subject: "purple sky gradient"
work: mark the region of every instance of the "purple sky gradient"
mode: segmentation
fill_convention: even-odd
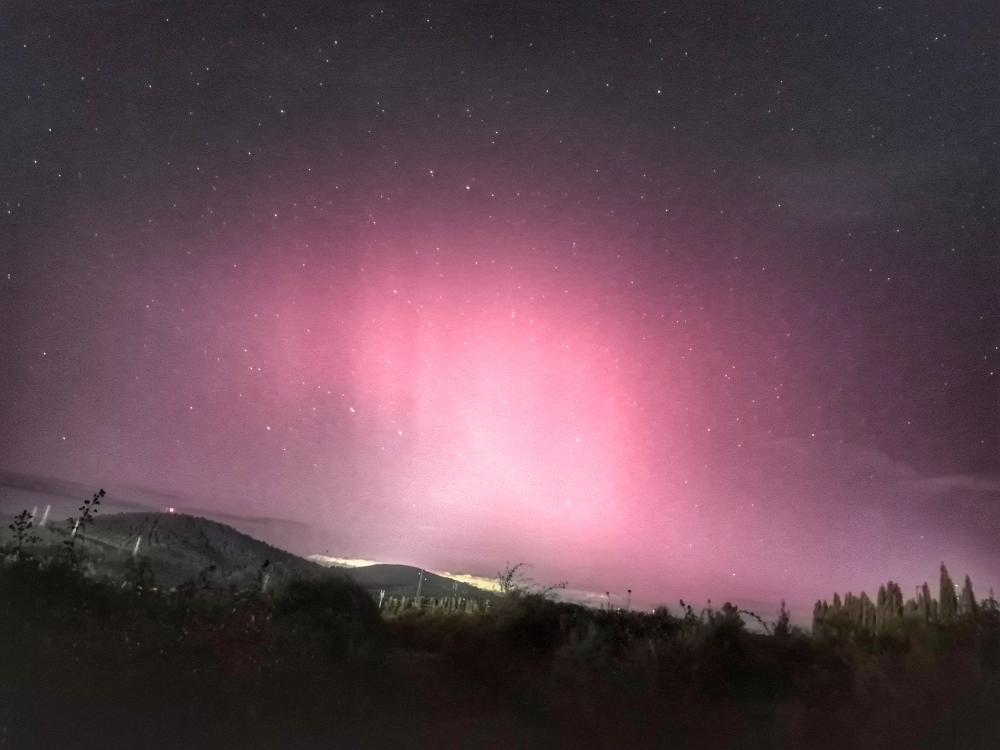
[[[854,3],[836,14],[817,3],[747,15],[724,4],[352,5],[284,3],[279,7],[251,4],[231,13],[182,4],[107,13],[16,5],[3,9],[4,47],[15,50],[0,72],[14,115],[0,137],[0,317],[0,468],[119,486],[135,484],[211,501],[219,510],[308,521],[327,535],[331,553],[489,575],[506,561],[530,560],[534,577],[597,591],[633,589],[643,601],[704,598],[805,603],[836,590],[874,590],[887,577],[909,586],[933,577],[941,559],[984,589],[1000,583],[1000,376],[997,153],[997,49],[983,30],[990,6],[918,14]]]

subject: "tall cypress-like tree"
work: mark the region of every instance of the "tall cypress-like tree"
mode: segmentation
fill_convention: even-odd
[[[790,614],[788,611],[784,600],[782,600],[780,609],[778,614],[778,618],[774,625],[773,634],[777,637],[788,637],[791,633]],[[815,621],[815,612],[814,619]]]
[[[865,591],[860,596],[860,602],[862,613],[862,623],[864,628],[869,631],[874,631],[876,614],[875,607]]]
[[[884,626],[885,616],[885,609],[886,593],[884,585],[880,585],[876,596],[875,607],[875,617],[874,632],[881,632]]]
[[[923,586],[921,587],[918,602],[918,608],[922,619],[926,622],[931,620],[932,606],[932,600],[928,583],[924,582]]]
[[[960,613],[964,615],[976,615],[978,608],[970,577],[966,574],[960,600]]]
[[[950,622],[957,616],[957,597],[955,591],[955,587],[944,563],[942,561],[940,569],[940,581],[939,598],[938,617],[941,622]]]
[[[818,635],[823,628],[824,620],[824,610],[823,601],[817,600],[814,606],[813,615],[812,628],[814,635]]]
[[[889,615],[891,619],[897,620],[902,617],[904,605],[902,590],[898,583],[890,581],[887,584],[887,603],[889,610]]]

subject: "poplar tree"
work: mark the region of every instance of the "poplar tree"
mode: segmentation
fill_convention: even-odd
[[[932,601],[928,583],[924,582],[918,598],[918,610],[921,617],[925,622],[929,622],[931,619],[931,615]]]
[[[970,577],[966,574],[960,601],[960,612],[964,615],[976,615],[978,608]]]
[[[941,622],[949,622],[953,620],[957,614],[957,597],[955,591],[955,587],[944,563],[942,561],[940,569],[940,582],[938,616]]]
[[[865,591],[860,594],[860,603],[862,614],[862,624],[865,629],[869,631],[874,631],[875,627],[876,613],[875,606],[870,599]]]
[[[902,617],[904,605],[902,590],[898,583],[890,581],[887,584],[887,603],[890,619],[897,620]]]
[[[885,628],[888,619],[887,602],[887,591],[885,585],[880,585],[877,594],[876,603],[875,626],[876,632],[882,632]]]
[[[777,637],[788,637],[791,633],[790,614],[787,610],[785,600],[782,600],[780,609],[778,614],[778,618],[774,625],[773,634]],[[815,622],[815,609],[814,611],[814,624]]]

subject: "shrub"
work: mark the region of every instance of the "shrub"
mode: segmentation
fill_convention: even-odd
[[[335,661],[352,660],[379,660],[385,644],[383,624],[376,605],[365,591],[352,582],[334,577],[324,577],[312,580],[296,580],[289,583],[275,602],[275,624],[290,651],[301,657],[324,657]]]

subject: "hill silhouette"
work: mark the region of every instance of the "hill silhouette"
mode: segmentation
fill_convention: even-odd
[[[421,596],[435,598],[454,596],[484,600],[494,597],[491,592],[413,566],[398,564],[377,564],[354,568],[327,566],[299,556],[255,538],[219,521],[193,515],[144,511],[101,514],[79,539],[96,571],[116,578],[122,576],[139,539],[137,557],[148,559],[157,584],[167,588],[194,581],[207,585],[244,587],[257,580],[266,561],[271,584],[279,586],[291,579],[333,576],[351,579],[376,598],[383,589],[388,597],[413,597],[420,591]],[[64,523],[51,523],[47,527],[35,530],[42,534],[41,546],[58,544],[68,536],[68,529]]]
[[[138,557],[148,557],[158,582],[167,587],[195,579],[208,570],[217,583],[244,583],[258,574],[265,562],[269,562],[268,571],[276,581],[293,577],[312,577],[323,574],[322,567],[286,551],[254,538],[223,523],[185,514],[140,512],[136,513],[118,513],[99,517],[84,537],[87,543],[103,550],[105,562],[113,563],[123,555],[130,557],[139,538]]]
[[[105,517],[118,513],[161,513],[172,507],[179,514],[203,518],[225,524],[257,539],[265,540],[273,545],[303,555],[316,548],[320,544],[330,544],[329,534],[301,522],[272,517],[229,513],[217,509],[218,500],[208,497],[198,497],[136,485],[106,486],[107,494],[102,500],[101,512]],[[74,516],[81,501],[94,490],[89,484],[60,478],[18,472],[0,468],[0,515],[14,515],[18,510],[35,508],[40,516],[49,508],[49,523],[61,523],[68,516]]]

